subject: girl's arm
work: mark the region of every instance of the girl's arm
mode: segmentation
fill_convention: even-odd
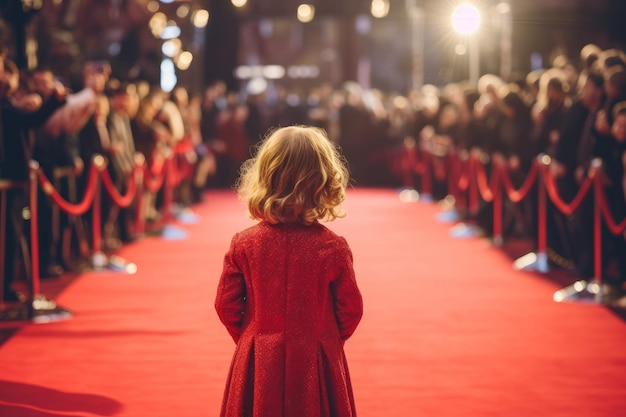
[[[363,303],[361,294],[357,286],[353,265],[353,257],[350,249],[346,241],[342,238],[342,247],[338,248],[337,252],[337,260],[340,272],[336,280],[331,283],[331,292],[333,299],[335,314],[341,338],[344,341],[350,337],[356,329],[361,319],[363,312]]]
[[[243,274],[237,265],[234,258],[235,250],[236,235],[231,242],[231,246],[224,259],[224,264],[222,274],[218,285],[215,306],[218,316],[235,342],[237,343],[241,334],[245,308],[246,288]]]

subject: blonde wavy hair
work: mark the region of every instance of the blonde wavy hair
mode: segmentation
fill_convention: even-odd
[[[249,215],[254,219],[267,221],[271,223],[298,223],[309,225],[317,220],[331,221],[345,216],[341,206],[344,199],[349,176],[344,159],[341,155],[337,146],[329,140],[324,130],[307,126],[290,126],[274,130],[260,145],[255,157],[246,161],[242,166],[239,179],[236,185],[240,198],[247,203]]]

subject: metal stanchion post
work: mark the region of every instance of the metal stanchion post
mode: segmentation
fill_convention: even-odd
[[[503,244],[502,226],[503,208],[503,194],[501,191],[499,181],[494,191],[493,189],[493,245],[500,248]],[[500,170],[504,169],[502,166],[498,165],[495,168],[496,172],[495,176],[500,174]]]
[[[573,284],[555,292],[553,296],[553,301],[560,302],[573,301],[594,304],[610,304],[617,300],[622,294],[614,290],[613,288],[602,281],[602,219],[601,202],[600,195],[602,186],[600,172],[595,172],[594,185],[594,209],[593,213],[594,239],[594,276],[590,281],[584,280],[577,281]],[[592,163],[592,167],[594,171],[599,171],[603,165],[601,159],[595,159]]]
[[[138,271],[136,264],[130,262],[119,256],[115,255],[107,256],[102,249],[102,240],[101,229],[102,225],[101,188],[101,180],[96,181],[96,190],[93,203],[93,217],[92,222],[93,245],[92,264],[94,269],[99,271],[104,270],[111,270],[130,274],[134,274]],[[100,155],[94,156],[94,162],[101,173],[106,168],[105,159]]]
[[[30,232],[31,240],[30,244],[31,256],[31,280],[30,297],[27,302],[29,311],[28,318],[35,323],[45,323],[67,319],[73,316],[72,312],[56,304],[56,302],[45,297],[40,291],[39,259],[38,242],[38,217],[37,208],[38,178],[39,164],[35,161],[31,161],[30,166],[30,197],[29,201],[30,207]]]
[[[547,202],[545,186],[543,175],[541,175],[537,182],[538,192],[538,247],[537,252],[531,252],[521,257],[514,261],[513,268],[517,270],[537,271],[543,273],[549,272],[547,252]],[[542,153],[538,158],[540,174],[542,174],[551,161],[550,157]]]
[[[3,303],[4,297],[4,281],[7,277],[4,277],[5,269],[4,270],[6,259],[5,260],[6,237],[6,216],[7,204],[6,191],[4,187],[0,183],[0,275],[0,303]]]

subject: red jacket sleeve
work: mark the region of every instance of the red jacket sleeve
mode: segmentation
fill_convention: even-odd
[[[223,270],[219,281],[215,303],[215,307],[218,315],[221,321],[225,326],[232,338],[237,343],[241,334],[241,330],[245,311],[246,287],[243,275],[235,260],[236,244],[237,235],[235,235],[232,240],[230,248],[224,258]]]
[[[363,312],[363,303],[361,294],[357,286],[353,265],[353,258],[352,253],[345,239],[341,238],[342,243],[337,251],[337,260],[339,273],[337,277],[331,284],[331,291],[333,298],[334,308],[341,339],[344,341],[350,337],[356,329],[361,319]]]

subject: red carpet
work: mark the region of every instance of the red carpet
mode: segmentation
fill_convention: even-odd
[[[436,206],[420,203],[402,204],[392,190],[352,190],[345,205],[349,216],[328,225],[346,237],[353,248],[357,276],[364,296],[365,314],[361,325],[346,347],[360,417],[560,417],[618,417],[626,412],[626,323],[602,306],[554,303],[550,297],[561,286],[541,275],[512,271],[511,259],[482,240],[456,240],[449,237],[449,225],[436,222]],[[223,255],[234,232],[248,225],[243,206],[229,191],[209,193],[207,202],[195,208],[201,220],[196,225],[179,225],[189,233],[186,240],[147,238],[124,248],[119,255],[138,264],[139,272],[134,276],[108,272],[90,272],[73,279],[54,299],[76,315],[66,322],[24,326],[0,347],[0,417],[113,416],[146,417],[217,417],[222,391],[234,344],[219,323],[212,306]]]

